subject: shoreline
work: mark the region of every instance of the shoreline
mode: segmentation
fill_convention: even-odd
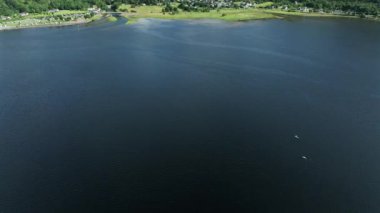
[[[77,25],[86,24],[92,22],[92,20],[82,20],[84,21],[68,22],[57,24],[50,24],[34,25],[24,26],[20,26],[0,27],[0,31],[8,31],[13,30],[26,29],[41,28],[58,27],[70,26]]]
[[[366,21],[373,21],[378,22],[380,21],[380,17],[372,18],[374,17],[368,18],[370,17],[362,18],[358,16],[343,15],[339,15],[328,13],[321,13],[313,12],[309,13],[297,12],[290,12],[278,10],[267,10],[268,13],[270,13],[283,17],[300,17],[319,18],[333,18],[350,19],[354,19]]]
[[[239,22],[259,20],[278,19],[283,19],[287,17],[299,17],[322,18],[331,18],[354,19],[370,21],[380,21],[380,18],[361,18],[357,16],[341,15],[334,14],[328,13],[318,13],[314,12],[310,13],[296,12],[290,12],[281,10],[269,9],[260,9],[256,8],[242,9],[234,9],[228,8],[217,10],[211,10],[208,12],[187,12],[181,11],[177,13],[173,14],[166,13],[162,13],[162,8],[157,6],[143,6],[135,7],[125,6],[127,10],[133,12],[126,12],[122,13],[122,16],[128,19],[127,25],[129,25],[137,23],[139,19],[153,19],[176,20],[200,20],[204,19],[215,20],[220,20],[230,22]]]
[[[331,18],[354,19],[379,22],[380,18],[361,18],[357,16],[340,15],[325,13],[313,13],[291,12],[269,9],[258,9],[254,8],[248,9],[231,9],[229,8],[217,10],[212,10],[208,12],[185,12],[181,11],[175,14],[162,13],[162,7],[158,6],[140,6],[133,8],[129,7],[128,9],[133,12],[120,12],[120,15],[128,19],[126,24],[129,25],[136,24],[139,19],[153,19],[176,20],[219,20],[229,22],[239,22],[259,20],[278,19],[283,19],[287,17],[300,17],[323,18]],[[82,19],[75,21],[64,22],[56,24],[27,25],[25,26],[0,26],[0,32],[5,31],[23,29],[39,28],[60,27],[86,24],[100,19],[106,16],[108,21],[115,21],[116,18],[108,16],[105,14],[101,14],[88,19]]]
[[[37,21],[42,18],[47,19],[54,17],[55,16],[44,16],[41,14],[34,14],[30,16],[22,19],[19,19],[0,22],[0,32],[2,31],[6,31],[22,29],[43,28],[56,27],[60,27],[77,25],[86,24],[100,19],[104,17],[104,15],[102,14],[95,15],[89,18],[82,17],[75,20],[65,21],[60,20],[52,21],[51,19],[46,22],[41,21]],[[77,11],[63,11],[63,13],[76,15],[79,14],[84,14]]]

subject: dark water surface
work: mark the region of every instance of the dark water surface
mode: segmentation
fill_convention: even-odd
[[[136,25],[125,27],[123,19],[115,23],[97,23],[87,26],[9,31],[0,33],[0,213],[105,212],[354,212],[374,213],[380,212],[380,23],[352,20],[296,19],[236,23],[145,20]]]

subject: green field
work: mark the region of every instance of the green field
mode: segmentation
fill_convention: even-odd
[[[257,3],[256,8],[264,8],[269,7],[273,5],[273,2],[264,2],[262,3],[258,4]]]
[[[40,18],[52,16],[63,15],[68,15],[79,14],[83,14],[87,12],[88,11],[72,10],[63,10],[53,13],[45,13],[31,14],[25,17],[28,18]]]
[[[329,13],[315,13],[291,12],[278,9],[266,9],[274,4],[271,2],[265,2],[256,5],[256,8],[251,8],[245,9],[241,8],[237,9],[227,8],[212,10],[208,12],[186,12],[179,9],[177,13],[174,14],[162,12],[163,6],[137,6],[133,7],[130,5],[123,4],[119,6],[118,11],[122,13],[122,15],[128,19],[127,24],[131,24],[136,23],[138,19],[145,18],[168,19],[182,19],[186,20],[197,19],[216,19],[226,21],[242,21],[266,19],[271,19],[282,18],[286,16],[299,16],[322,17],[343,17],[356,18],[356,16],[348,16],[336,15]],[[87,19],[83,18],[87,11],[75,10],[62,10],[55,13],[49,13],[31,14],[25,17],[15,17],[11,20],[4,21],[0,21],[0,30],[2,29],[31,27],[48,26],[55,26],[72,24],[83,23],[97,20],[103,17],[104,14],[99,14]],[[71,16],[76,17],[80,13],[82,18],[75,18],[70,21],[56,18],[59,17],[69,17]],[[108,15],[107,20],[112,22],[117,20],[117,18]],[[173,3],[173,7],[178,7],[178,3]],[[379,19],[373,18],[374,21]]]
[[[123,15],[129,20],[127,24],[132,24],[136,22],[139,18],[147,18],[170,19],[217,19],[227,21],[242,21],[262,19],[269,19],[278,18],[278,16],[264,11],[265,10],[249,8],[251,9],[228,9],[212,10],[208,12],[188,12],[180,11],[176,14],[162,13],[162,6],[141,6],[133,8],[129,5],[122,5],[123,10],[129,10]]]
[[[270,13],[276,15],[296,16],[316,17],[339,17],[354,18],[358,18],[355,16],[350,16],[336,15],[329,13],[323,13],[311,12],[307,13],[303,12],[297,12],[299,11],[293,12],[287,11],[275,9],[269,9],[271,10],[266,10],[267,13]]]
[[[127,11],[122,13],[128,20],[128,24],[136,23],[138,19],[143,18],[171,19],[217,19],[227,21],[246,21],[251,20],[270,19],[283,18],[287,16],[323,17],[346,18],[358,18],[358,16],[338,15],[327,13],[311,12],[307,13],[298,11],[294,12],[286,11],[278,9],[264,9],[274,4],[271,2],[264,2],[264,3],[256,5],[256,8],[241,9],[225,8],[216,10],[212,10],[208,12],[187,12],[179,10],[179,12],[175,14],[166,13],[162,13],[162,6],[137,6],[132,8],[131,5],[122,5],[119,7],[119,11]],[[378,21],[378,18],[371,18],[370,20]]]
[[[107,19],[107,21],[113,22],[117,21],[117,18],[116,18],[112,16],[108,16]]]

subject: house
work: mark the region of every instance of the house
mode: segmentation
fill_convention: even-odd
[[[306,13],[310,12],[310,9],[306,7],[301,7],[303,8],[299,8],[300,13],[301,12]]]
[[[99,14],[101,11],[101,9],[99,8],[88,8],[88,11],[92,14]]]
[[[217,4],[217,8],[227,7],[227,4],[224,2],[218,2]]]
[[[332,14],[337,15],[344,15],[344,12],[341,10],[334,10],[332,13]]]
[[[250,3],[244,2],[243,1],[240,5],[241,8],[245,8],[246,9],[252,7],[252,4]]]
[[[51,13],[54,13],[59,12],[59,9],[52,9],[47,12]]]

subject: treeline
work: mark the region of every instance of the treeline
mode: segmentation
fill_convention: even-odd
[[[9,16],[18,13],[28,12],[29,13],[38,13],[45,12],[51,9],[70,10],[84,10],[95,5],[100,8],[105,9],[107,8],[107,5],[111,5],[116,3],[128,3],[128,0],[119,0],[115,1],[111,0],[0,0],[0,16]]]
[[[38,13],[45,12],[51,9],[70,10],[84,10],[95,5],[102,9],[108,9],[107,5],[111,5],[111,9],[116,9],[121,4],[133,4],[138,5],[140,4],[153,5],[160,3],[167,6],[168,1],[177,1],[175,0],[0,0],[0,16],[9,16],[15,14],[26,12],[31,13]],[[286,5],[292,8],[306,7],[316,9],[322,9],[326,11],[333,11],[335,10],[348,11],[360,14],[377,16],[380,12],[380,0],[296,0],[271,0],[277,8],[278,7]],[[190,4],[194,4],[194,2],[203,2],[205,8],[210,8],[209,4],[215,4],[215,2],[254,2],[259,3],[269,1],[267,0],[183,0],[179,2],[190,2]],[[228,4],[232,6],[237,4]]]

